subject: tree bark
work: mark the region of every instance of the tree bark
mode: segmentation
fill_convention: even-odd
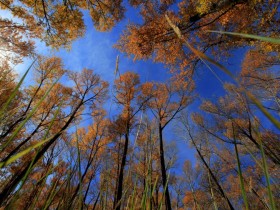
[[[164,157],[163,139],[163,134],[162,136],[163,129],[160,123],[159,126],[159,132],[160,150],[160,159],[161,167],[162,177],[163,187],[165,190],[165,202],[166,208],[167,210],[171,210],[171,204],[169,191],[168,186],[168,182],[166,173],[166,169]]]
[[[121,209],[121,202],[122,196],[123,184],[124,170],[126,163],[127,154],[128,150],[129,136],[129,126],[127,123],[126,127],[125,142],[122,158],[120,170],[118,178],[117,196],[116,202],[114,202],[114,209],[119,210]]]

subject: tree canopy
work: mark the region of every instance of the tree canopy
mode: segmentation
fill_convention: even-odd
[[[279,70],[280,34],[280,2],[275,0],[152,0],[148,1],[73,0],[0,0],[0,205],[0,209],[165,209],[257,209],[279,209],[280,151],[280,74]],[[118,40],[112,47],[122,55],[134,61],[133,65],[124,67],[118,55],[112,80],[108,81],[103,80],[109,72],[99,72],[98,67],[81,62],[82,68],[67,65],[69,57],[62,59],[57,52],[61,49],[71,51],[72,44],[87,34],[88,28],[108,35],[120,26],[122,33],[118,35]],[[206,70],[215,76],[223,90],[206,98],[202,94],[214,87],[198,87],[201,77],[209,80]],[[151,81],[143,72],[153,73],[156,63],[164,64],[160,74],[165,74],[164,81],[156,74]],[[28,59],[32,62],[21,75],[15,69]],[[53,52],[40,54],[37,49],[40,42]],[[98,60],[100,55],[82,53],[75,61],[87,57]],[[153,68],[145,69],[143,60],[150,62]],[[234,59],[238,60],[229,71],[229,62]],[[142,68],[139,72],[133,68],[138,65]],[[86,21],[91,20],[92,26]]]

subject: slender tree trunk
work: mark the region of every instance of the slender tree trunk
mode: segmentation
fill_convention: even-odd
[[[11,125],[9,127],[5,133],[1,134],[0,139],[4,139],[7,135],[8,137],[8,134],[12,133],[12,132],[16,126],[17,125],[25,119],[25,118],[26,117],[22,116]]]
[[[10,158],[17,152],[19,151],[21,147],[25,144],[34,136],[41,126],[42,125],[42,121],[31,134],[23,141],[10,152],[5,158],[1,160],[1,162],[5,162]]]
[[[212,178],[218,187],[219,190],[221,194],[226,200],[231,210],[235,210],[234,209],[229,199],[226,195],[224,191],[218,181],[210,168],[206,162],[202,155],[196,145],[195,147],[202,161],[209,172]]]
[[[159,187],[156,187],[156,192],[155,205],[155,209],[158,209],[159,205],[159,199],[158,201],[159,195]]]
[[[150,190],[149,188],[150,192],[150,199],[149,197],[150,203],[150,210],[154,209],[153,208],[153,187],[152,174],[153,170],[152,163],[153,165],[152,160],[152,154],[150,154],[149,161],[149,182],[150,188],[149,186]],[[152,153],[151,146],[150,147],[150,153]],[[150,138],[150,140],[149,143],[151,140]]]
[[[23,168],[23,170],[18,171],[12,178],[9,183],[5,186],[0,194],[0,207],[12,192],[18,185],[22,180],[27,172],[42,158],[45,153],[57,139],[61,136],[62,132],[66,130],[70,124],[74,119],[76,114],[83,103],[83,101],[81,101],[79,105],[78,105],[69,119],[66,123],[57,134],[55,134],[53,138],[48,141],[43,147],[36,155],[33,160],[30,160]]]
[[[95,150],[94,155],[93,153],[94,147],[95,149],[94,144],[91,149],[90,156],[87,163],[85,170],[82,175],[80,181],[76,187],[76,188],[71,198],[68,208],[70,209],[76,196],[78,193],[82,183],[83,183],[84,179],[87,174],[90,167],[95,157],[97,152],[98,152],[98,149]],[[91,180],[94,177],[95,173],[95,170],[91,176]]]
[[[120,155],[121,151],[120,149],[121,147],[121,140],[122,136],[120,134],[120,140],[118,144],[118,151],[117,155],[118,153],[117,160],[117,175],[119,175],[120,171],[120,159],[121,153]],[[114,197],[113,206],[114,208],[117,204],[117,200],[118,184],[119,179],[118,181],[119,176],[118,178],[117,176],[116,181],[114,192]]]
[[[167,210],[171,210],[171,204],[169,192],[168,186],[168,182],[166,172],[165,162],[164,157],[163,138],[163,133],[162,135],[163,130],[161,126],[161,124],[159,124],[159,132],[160,150],[160,159],[161,167],[162,177],[163,187],[165,190],[165,202],[166,208]]]
[[[17,125],[21,122],[26,119],[27,113],[29,110],[33,101],[34,101],[35,96],[36,96],[43,84],[43,82],[41,81],[34,94],[28,104],[25,110],[19,118],[11,125],[10,126],[6,132],[4,134],[0,135],[0,139],[5,138],[8,134],[12,132]]]
[[[124,170],[126,163],[127,154],[128,150],[129,136],[129,126],[127,123],[126,128],[125,141],[123,153],[122,158],[120,170],[118,178],[117,196],[116,202],[114,202],[114,209],[119,210],[121,209],[121,202],[122,196],[123,184]]]
[[[94,204],[93,209],[94,210],[95,210],[96,207],[99,199],[100,193],[101,192],[99,192]]]
[[[71,207],[75,199],[75,198],[77,195],[80,189],[82,183],[88,171],[90,164],[88,164],[85,170],[85,171],[82,176],[80,181],[76,187],[73,194],[72,195],[70,202],[68,205],[68,208],[71,209]]]
[[[211,169],[205,160],[199,149],[196,144],[189,130],[188,130],[190,138],[191,138],[192,143],[193,143],[198,154],[201,160],[208,171],[210,173],[211,177],[217,186],[219,190],[219,191],[223,198],[225,198],[226,201],[228,205],[231,210],[234,210],[234,208],[231,203],[229,199],[225,193],[222,187],[219,183],[217,179],[213,173]]]
[[[90,186],[94,176],[95,176],[95,173],[93,173],[90,178],[90,181],[89,182],[84,196],[83,203],[84,205],[86,202],[87,197],[90,187]],[[100,191],[99,192],[100,194]]]

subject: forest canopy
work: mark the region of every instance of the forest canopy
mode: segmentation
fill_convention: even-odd
[[[142,0],[60,0],[0,0],[0,209],[167,209],[247,209],[270,209],[275,210],[280,208],[280,131],[280,2],[276,0]],[[109,49],[113,52],[107,60],[101,56]],[[97,60],[103,60],[103,65],[92,65]],[[19,73],[19,66],[25,66],[24,73]],[[85,63],[86,59],[93,59],[91,63]],[[76,54],[72,58],[66,52]],[[81,65],[69,65],[73,61]],[[75,53],[77,48],[83,53]]]

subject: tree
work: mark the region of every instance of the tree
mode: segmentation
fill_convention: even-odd
[[[130,162],[131,178],[131,182],[135,183],[133,194],[133,200],[126,206],[129,208],[138,208],[155,209],[160,208],[163,193],[160,190],[161,184],[160,179],[161,175],[160,154],[158,133],[157,126],[157,121],[154,119],[149,119],[147,114],[142,119],[137,131],[137,142],[135,142],[132,150],[134,151],[131,158]],[[166,170],[172,168],[177,160],[177,150],[176,145],[172,142],[165,142],[165,154]],[[174,176],[171,175],[169,181],[169,185],[173,185]],[[136,200],[142,202],[135,203]]]
[[[25,35],[27,33],[32,35],[32,38],[36,37],[44,40],[46,44],[55,48],[64,47],[68,48],[71,44],[71,42],[84,34],[85,30],[85,26],[84,24],[82,10],[88,10],[92,18],[95,27],[102,31],[110,30],[116,23],[122,19],[124,12],[123,6],[121,5],[122,1],[107,1],[109,0],[102,1],[98,0],[90,1],[48,1],[44,0],[38,1],[29,1],[25,0],[20,2],[12,0],[13,1],[1,1],[0,7],[11,12],[13,16],[21,19],[22,23],[19,23],[5,20],[1,22],[4,24],[4,29],[11,30],[16,34],[16,30],[22,30]],[[18,40],[17,40],[11,40],[15,47]],[[20,40],[23,45],[28,46],[21,38]],[[8,25],[12,25],[12,27],[8,27]]]
[[[116,210],[120,210],[121,206],[122,193],[123,189],[123,183],[124,171],[126,163],[127,156],[129,143],[129,139],[131,132],[135,119],[136,114],[143,109],[150,96],[142,97],[140,96],[141,92],[141,89],[139,77],[136,73],[130,72],[126,72],[119,77],[115,82],[116,94],[116,103],[122,106],[123,108],[122,112],[118,119],[122,123],[118,125],[120,125],[122,129],[122,134],[125,138],[123,152],[121,161],[121,165],[119,170],[119,174],[117,182],[117,191],[116,198],[114,202],[114,207]]]
[[[7,62],[3,62],[0,66],[0,107],[3,108],[9,99],[9,98],[13,91],[16,87],[17,83],[16,80],[16,76],[10,67]],[[17,108],[22,100],[20,92],[18,92],[15,98],[18,100],[13,100],[7,108],[6,106],[6,110],[2,110],[1,116],[0,131],[0,138],[2,137],[8,128],[10,124],[12,124],[14,120],[16,119],[11,116],[16,116],[18,113]]]
[[[87,130],[83,128],[78,129],[74,134],[73,132],[73,138],[71,142],[73,145],[79,148],[79,154],[78,154],[80,158],[81,166],[84,166],[83,171],[80,175],[80,179],[72,194],[68,203],[66,203],[64,208],[69,208],[73,207],[73,203],[77,197],[78,192],[84,187],[85,194],[83,197],[83,204],[86,203],[86,200],[89,193],[89,190],[94,178],[97,176],[97,171],[100,170],[102,162],[102,158],[106,150],[107,144],[111,142],[109,142],[108,134],[108,130],[109,120],[105,118],[106,113],[105,110],[94,110],[92,114],[93,124],[89,125]]]
[[[258,140],[258,132],[262,131],[257,128],[265,127],[255,115],[253,115],[254,109],[251,105],[248,98],[238,89],[231,85],[227,85],[228,95],[220,98],[216,104],[209,101],[205,101],[202,105],[202,109],[214,116],[216,125],[214,124],[213,128],[208,127],[203,121],[199,121],[198,126],[199,125],[212,135],[218,137],[220,136],[220,140],[231,143],[235,142],[234,141],[232,133],[232,125],[237,133],[236,138],[240,140],[242,144],[252,148],[252,147],[256,147],[260,150],[260,143]],[[275,164],[279,164],[279,149],[272,146],[276,143],[277,134],[272,131],[268,131],[267,132],[265,128],[261,134],[261,139],[266,135],[266,140],[263,144],[265,153]],[[225,137],[221,137],[222,132],[226,133]]]
[[[23,90],[17,94],[22,96],[17,99],[18,109],[15,109],[13,114],[15,118],[9,119],[11,120],[5,122],[5,126],[1,129],[2,131],[0,138],[3,144],[8,141],[11,135],[20,124],[25,120],[32,110],[48,90],[52,86],[56,79],[60,78],[65,72],[60,58],[54,57],[48,58],[40,57],[37,62],[34,66],[35,72],[34,79],[37,85],[31,86]],[[45,98],[48,100],[52,102],[52,103],[42,101],[41,105],[34,114],[34,116],[31,121],[35,128],[32,132],[28,133],[26,131],[26,136],[22,136],[22,141],[17,145],[13,148],[10,144],[8,155],[1,161],[5,161],[17,152],[23,146],[28,142],[30,142],[30,140],[40,129],[45,128],[49,125],[60,103],[60,108],[65,108],[69,100],[68,94],[70,89],[59,84],[55,84],[52,92]],[[60,113],[61,117],[59,120],[63,120],[63,113]],[[11,118],[10,113],[8,112],[7,118]],[[7,90],[8,95],[10,90]],[[1,154],[4,155],[5,151]]]
[[[9,181],[6,185],[2,187],[0,203],[3,204],[3,203],[13,191],[28,172],[30,168],[32,169],[36,164],[46,153],[56,141],[61,138],[63,133],[66,132],[73,122],[78,119],[78,118],[85,106],[87,106],[93,109],[100,103],[105,99],[107,91],[108,84],[102,81],[98,75],[94,74],[92,70],[85,69],[80,73],[69,73],[69,78],[73,81],[75,85],[70,93],[72,98],[71,103],[71,106],[67,108],[71,110],[70,111],[67,117],[61,122],[61,126],[58,127],[58,131],[53,134],[46,143],[35,152],[34,156],[27,160],[20,167],[16,172],[11,174],[11,177]]]
[[[0,53],[1,63],[0,65],[5,67],[8,68],[8,65],[21,63],[24,57],[31,56],[34,54],[34,43],[31,39],[35,37],[35,36],[36,35],[29,31],[27,27],[11,20],[0,17],[0,42],[1,46]]]
[[[264,108],[272,112],[276,117],[278,112],[279,114],[280,109],[279,100],[280,102],[279,95],[279,72],[277,69],[280,63],[276,56],[274,56],[272,52],[268,53],[264,50],[248,50],[243,60],[242,65],[241,71],[239,77],[240,84],[248,91],[265,104]]]
[[[158,127],[160,155],[161,170],[163,187],[165,189],[165,204],[167,209],[171,209],[171,202],[169,193],[167,176],[166,165],[164,157],[163,132],[164,128],[175,118],[177,114],[183,110],[192,100],[192,92],[194,87],[192,81],[184,82],[181,80],[173,80],[170,84],[164,83],[146,83],[144,87],[146,88],[144,94],[151,94],[152,96],[151,100],[147,103],[157,121]]]
[[[223,187],[219,182],[218,180],[219,180],[217,176],[214,173],[212,168],[211,170],[210,161],[208,164],[207,160],[206,155],[204,155],[201,148],[202,146],[200,145],[205,145],[205,142],[201,142],[201,143],[198,141],[203,141],[205,137],[203,135],[202,137],[198,136],[198,137],[193,135],[192,132],[193,129],[191,129],[188,118],[186,115],[182,115],[181,120],[183,127],[183,131],[187,133],[191,143],[195,148],[200,160],[206,169],[207,173],[209,173],[211,178],[216,185],[220,194],[225,200],[227,204],[227,205],[230,209],[234,209],[234,208],[230,200]],[[199,132],[198,135],[201,135]]]
[[[125,2],[121,0],[65,0],[61,1],[47,0],[1,0],[0,8],[8,11],[14,19],[0,17],[0,208],[11,209],[104,209],[140,208],[157,209],[163,206],[169,210],[173,208],[214,209],[276,209],[279,205],[279,165],[280,161],[279,134],[276,123],[270,125],[255,106],[263,103],[263,110],[269,112],[273,118],[278,119],[280,110],[279,81],[279,45],[248,38],[244,39],[238,36],[231,36],[209,30],[238,32],[276,38],[279,33],[279,3],[272,0],[212,0],[208,1],[202,0],[152,0],[148,1],[132,0]],[[106,111],[102,108],[107,98],[108,84],[90,69],[74,72],[66,70],[60,58],[35,55],[35,41],[41,40],[49,47],[56,49],[63,48],[70,49],[71,43],[86,32],[84,17],[90,16],[96,29],[102,31],[108,31],[124,17],[125,7],[130,5],[138,9],[142,18],[139,24],[129,23],[116,47],[136,59],[152,59],[156,62],[161,62],[171,68],[172,77],[165,82],[148,82],[141,84],[139,75],[128,71],[115,79],[113,99],[117,106],[112,120],[108,120]],[[234,48],[247,50],[239,72],[235,71],[234,84],[224,84],[225,94],[216,99],[203,100],[200,107],[189,122],[189,113],[183,111],[195,98],[193,93],[195,77],[194,73],[202,64],[194,49],[224,62]],[[182,138],[189,141],[196,154],[195,166],[186,159],[181,173],[173,169],[178,154],[175,141],[166,140],[167,126],[174,122],[178,125],[178,117],[182,126]],[[32,79],[20,85],[11,67],[21,62],[27,57],[36,58],[30,68]]]
[[[189,186],[190,187],[185,187],[185,196],[183,201],[185,205],[191,205],[188,203],[193,203],[194,209],[201,209],[199,200],[200,202],[201,200],[199,199],[198,201],[197,194],[199,194],[199,190],[195,189],[195,181],[197,181],[199,177],[199,174],[198,174],[200,170],[197,167],[194,169],[191,162],[189,161],[185,161],[183,167],[184,178]],[[190,188],[189,189],[189,190],[186,189]],[[205,208],[205,203],[204,206]],[[193,202],[190,202],[191,201]]]
[[[175,1],[154,1],[144,2],[138,1],[131,1],[133,5],[141,6],[141,14],[144,22],[140,24],[130,23],[115,47],[130,56],[134,56],[134,59],[146,59],[151,58],[156,62],[160,62],[169,65],[174,72],[180,70],[184,72],[191,70],[191,74],[197,66],[199,59],[188,49],[184,45],[182,41],[177,36],[166,20],[165,15],[167,14],[172,22],[176,24],[183,35],[184,39],[197,49],[204,53],[211,54],[217,58],[223,58],[228,54],[229,50],[245,46],[252,46],[256,45],[256,49],[260,50],[265,48],[269,52],[279,52],[279,45],[274,45],[265,43],[261,43],[248,39],[243,39],[215,33],[210,33],[206,30],[241,32],[251,34],[256,34],[271,37],[277,37],[277,31],[274,24],[278,24],[279,14],[279,4],[274,1],[258,1],[236,0],[232,1],[228,0],[220,1],[213,0],[209,1],[195,1],[193,0],[189,1],[183,0],[178,3],[176,9],[173,9]]]
[[[158,141],[156,128],[154,120],[149,120],[148,116],[144,116],[142,122],[137,140],[135,151],[139,151],[134,155],[134,161],[132,167],[132,174],[138,179],[140,183],[138,189],[137,195],[139,200],[147,200],[146,208],[151,209],[158,208],[158,203],[159,197],[152,195],[154,194],[153,189],[154,186],[160,186],[156,182],[160,176],[159,155]],[[138,205],[139,209],[142,206]],[[133,207],[136,205],[132,203]],[[156,191],[157,189],[160,187],[156,187]]]

